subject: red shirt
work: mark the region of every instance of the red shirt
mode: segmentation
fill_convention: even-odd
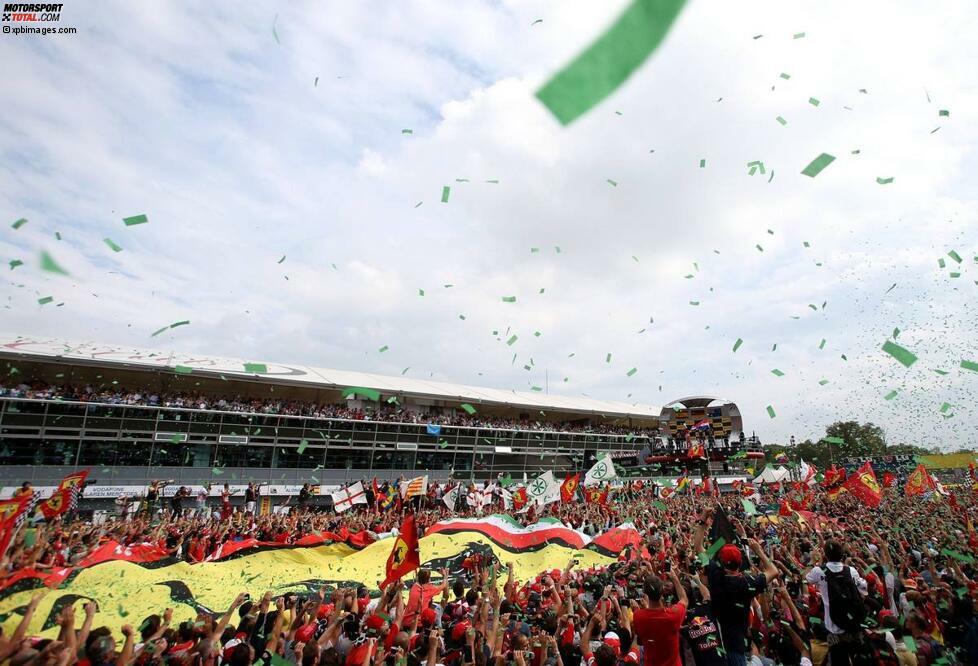
[[[644,666],[680,666],[679,647],[679,634],[686,612],[686,604],[678,603],[671,606],[662,608],[642,609],[635,611],[632,622],[633,629],[644,647]]]

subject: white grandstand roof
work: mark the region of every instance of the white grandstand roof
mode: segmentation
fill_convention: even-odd
[[[119,367],[167,369],[182,366],[211,375],[233,375],[237,378],[330,388],[363,387],[386,393],[482,404],[557,410],[619,417],[658,418],[660,411],[658,407],[534,392],[514,391],[358,372],[270,362],[254,359],[246,360],[89,342],[76,343],[53,338],[9,335],[0,333],[0,357],[45,360],[61,359],[80,363]],[[246,362],[266,365],[266,372],[258,373],[244,371]]]

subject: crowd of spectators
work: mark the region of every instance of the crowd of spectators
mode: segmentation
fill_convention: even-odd
[[[290,663],[354,666],[673,666],[875,665],[926,666],[978,664],[978,571],[972,522],[976,517],[975,494],[961,488],[954,500],[902,496],[896,489],[887,490],[881,507],[871,510],[849,495],[832,501],[821,495],[812,499],[807,517],[777,515],[778,494],[762,494],[755,513],[737,495],[676,497],[661,503],[647,490],[618,491],[608,504],[558,503],[511,516],[527,525],[546,515],[585,532],[600,533],[627,521],[637,526],[640,540],[610,565],[585,569],[572,560],[562,569],[549,568],[530,580],[514,579],[514,566],[488,560],[452,574],[419,569],[410,579],[379,592],[371,580],[357,588],[311,589],[305,596],[244,589],[225,612],[171,624],[172,609],[161,608],[116,634],[97,625],[98,609],[91,603],[64,607],[57,639],[28,639],[27,629],[38,600],[31,601],[12,636],[0,638],[0,660],[19,665],[84,663],[98,666]],[[4,577],[26,567],[70,565],[106,537],[127,544],[153,543],[190,562],[207,552],[196,545],[252,537],[285,543],[325,530],[367,531],[381,539],[394,532],[407,507],[382,511],[372,504],[339,515],[298,510],[288,515],[256,516],[243,505],[230,514],[200,515],[154,507],[97,525],[81,521],[44,525],[32,547],[16,539],[3,562]],[[440,502],[426,502],[415,510],[421,535],[435,522],[455,514]],[[716,535],[730,529],[726,541]]]
[[[635,437],[654,436],[659,431],[642,428],[631,428],[616,425],[522,419],[518,420],[482,415],[469,414],[460,408],[442,413],[428,412],[421,406],[406,407],[395,402],[379,401],[375,403],[366,400],[364,407],[351,407],[345,404],[321,404],[309,402],[268,398],[258,399],[236,396],[215,397],[201,393],[172,391],[129,390],[116,385],[52,385],[41,382],[11,384],[0,381],[0,397],[47,400],[61,400],[124,406],[144,406],[238,412],[268,415],[298,416],[311,418],[440,425],[446,426],[559,432],[631,435]]]

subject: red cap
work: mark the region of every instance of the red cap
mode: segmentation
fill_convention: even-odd
[[[429,607],[423,610],[420,615],[420,623],[425,626],[431,626],[435,624],[436,618],[436,614],[434,609]]]
[[[365,624],[365,628],[367,632],[379,633],[382,629],[385,621],[379,616],[375,614],[372,614],[366,618]]]
[[[297,630],[295,637],[298,642],[305,643],[311,640],[314,636],[317,626],[314,622],[304,625]]]
[[[739,567],[742,562],[742,554],[739,548],[732,544],[726,544],[719,549],[717,556],[719,560],[724,566],[735,565]]]
[[[318,607],[317,614],[317,619],[324,619],[332,612],[334,608],[334,604],[322,604]]]
[[[467,620],[456,623],[452,629],[452,640],[457,642],[464,639],[468,630],[471,626],[471,623]]]

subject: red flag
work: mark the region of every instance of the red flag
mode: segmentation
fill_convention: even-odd
[[[513,508],[518,511],[527,505],[528,500],[528,495],[525,487],[520,487],[512,493]]]
[[[846,490],[855,496],[868,506],[873,508],[878,507],[881,501],[881,489],[871,465],[867,460],[845,483]]]
[[[567,475],[560,488],[561,502],[564,503],[568,503],[573,502],[576,494],[580,479],[580,473],[571,475]]]
[[[88,469],[70,474],[63,478],[59,485],[58,490],[69,488],[76,488],[80,491],[89,473]]]
[[[905,489],[905,495],[909,497],[919,495],[937,488],[923,464],[919,464],[915,470],[909,475]]]
[[[67,512],[71,508],[72,498],[76,491],[69,486],[68,488],[60,488],[53,493],[49,498],[39,503],[38,507],[46,521],[50,521],[57,517],[62,515]]]
[[[608,498],[608,491],[595,486],[584,488],[585,502],[589,504],[593,504],[606,505]]]
[[[789,505],[787,500],[782,500],[779,509],[779,516],[789,517],[793,514],[793,510]]]
[[[30,503],[30,495],[22,495],[8,500],[0,500],[0,557],[5,555],[10,542],[17,528],[17,522],[19,517],[26,509]]]
[[[700,459],[705,458],[705,446],[700,443],[692,443],[687,451],[687,459]]]
[[[390,555],[386,564],[386,577],[380,585],[380,589],[385,589],[388,585],[420,567],[420,559],[418,547],[418,538],[414,514],[409,514],[404,519]]]
[[[896,479],[896,475],[891,472],[884,472],[882,478],[882,483],[884,488],[889,488],[895,485]]]
[[[712,494],[712,482],[710,477],[704,477],[700,485],[695,488],[695,494],[699,495],[704,494]]]

